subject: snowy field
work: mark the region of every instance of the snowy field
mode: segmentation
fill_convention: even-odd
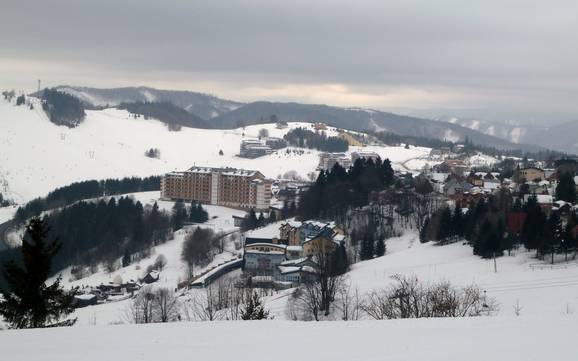
[[[254,361],[277,360],[379,361],[384,360],[409,361],[482,361],[499,360],[516,361],[543,360],[576,361],[576,351],[573,345],[578,336],[578,318],[574,316],[547,318],[522,317],[497,319],[484,317],[472,319],[422,319],[352,322],[308,322],[256,321],[179,323],[140,325],[125,325],[6,331],[0,333],[3,360],[22,361],[41,359],[45,361],[157,360],[250,360]]]
[[[86,120],[76,128],[71,129],[50,123],[37,103],[33,111],[24,106],[17,107],[1,98],[0,103],[0,186],[6,186],[8,196],[19,202],[24,202],[36,197],[45,195],[55,188],[77,181],[93,179],[118,178],[128,176],[149,176],[175,170],[184,170],[194,165],[211,166],[227,166],[258,170],[268,177],[275,178],[292,170],[305,179],[317,168],[319,151],[304,149],[302,155],[282,149],[270,155],[254,159],[246,159],[237,157],[241,140],[257,137],[260,129],[267,128],[272,137],[281,137],[294,127],[313,127],[308,123],[290,123],[287,129],[276,129],[275,124],[256,125],[232,130],[215,130],[184,128],[178,132],[170,132],[162,122],[154,120],[134,119],[125,110],[111,109],[95,111],[87,110]],[[367,147],[363,150],[373,150],[385,158],[390,158],[397,169],[400,162],[429,153],[429,148],[377,147]],[[159,148],[161,153],[160,160],[144,157],[144,152],[151,148]],[[338,131],[331,127],[325,132],[329,135],[336,135]],[[351,153],[360,147],[350,147]],[[221,149],[225,155],[218,155]]]

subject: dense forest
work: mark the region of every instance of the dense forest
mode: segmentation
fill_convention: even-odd
[[[136,102],[134,103],[124,103],[119,105],[119,109],[125,109],[131,113],[142,116],[146,119],[153,118],[161,121],[167,125],[170,130],[180,130],[181,126],[197,128],[211,128],[211,126],[203,119],[169,102]]]
[[[64,125],[71,128],[78,126],[84,119],[86,114],[85,113],[83,103],[75,97],[65,93],[60,92],[57,90],[48,88],[43,91],[41,96],[43,100],[43,108],[49,117],[50,121],[58,125]]]
[[[348,207],[359,207],[369,204],[369,194],[374,191],[380,191],[394,184],[394,173],[389,160],[373,162],[371,159],[359,158],[349,170],[344,169],[337,162],[331,170],[320,172],[316,181],[302,196],[298,211],[299,218],[304,219],[333,219],[347,211]]]
[[[160,210],[156,202],[151,206],[144,206],[130,197],[111,198],[107,200],[103,199],[96,201],[80,201],[66,207],[51,212],[43,217],[50,229],[48,236],[59,240],[61,247],[53,261],[52,274],[69,266],[73,266],[72,272],[74,276],[80,278],[96,271],[98,265],[103,265],[109,272],[121,267],[125,267],[142,258],[149,256],[151,247],[171,239],[173,232],[183,227],[185,223],[202,223],[208,221],[208,212],[199,204],[194,202],[189,206],[178,200],[170,213]],[[20,260],[19,248],[0,251],[0,264],[12,259]],[[0,276],[0,286],[2,281]]]
[[[348,150],[348,142],[345,140],[338,137],[329,137],[323,132],[314,132],[301,127],[290,130],[284,137],[284,138],[290,145],[309,148],[329,152],[344,152]]]
[[[38,215],[43,211],[69,205],[79,200],[121,194],[160,190],[160,176],[151,176],[144,178],[134,177],[118,179],[93,180],[78,182],[62,187],[56,189],[43,198],[36,198],[17,210],[14,220],[18,223],[22,223],[32,216]]]
[[[109,270],[114,269],[120,265],[116,261],[124,254],[134,255],[140,252],[147,252],[152,245],[163,243],[171,236],[171,222],[170,215],[160,211],[156,202],[152,207],[144,208],[141,203],[128,197],[122,197],[117,200],[114,196],[107,201],[102,199],[97,202],[91,202],[81,201],[57,211],[53,212],[46,216],[47,222],[51,228],[50,234],[58,238],[62,246],[54,260],[55,270],[71,265],[94,266],[104,262]]]

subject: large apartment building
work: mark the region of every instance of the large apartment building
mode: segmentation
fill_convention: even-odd
[[[269,209],[271,194],[271,181],[267,179],[258,171],[228,168],[193,167],[185,171],[168,173],[161,178],[161,198],[165,199],[195,201],[205,204],[218,205],[239,208],[253,208],[259,210]]]

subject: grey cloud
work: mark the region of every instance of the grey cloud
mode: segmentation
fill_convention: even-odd
[[[38,60],[55,63],[70,62],[92,69],[91,73],[127,74],[127,78],[141,78],[142,83],[159,81],[179,83],[182,79],[260,86],[271,86],[289,82],[305,84],[342,84],[365,93],[373,93],[394,87],[436,90],[440,88],[470,95],[468,104],[438,104],[443,107],[470,106],[493,108],[513,107],[525,110],[564,112],[566,117],[578,114],[578,106],[575,101],[578,90],[578,3],[574,0],[543,1],[539,0],[471,1],[450,0],[428,1],[407,0],[389,1],[122,1],[54,1],[10,2],[2,5],[0,17],[0,58]]]

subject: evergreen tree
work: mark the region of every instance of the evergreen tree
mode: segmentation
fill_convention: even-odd
[[[276,211],[275,213],[275,211],[271,211],[269,215],[268,223],[269,221],[269,223],[273,223],[277,221]]]
[[[172,209],[172,218],[171,220],[172,226],[174,230],[178,230],[182,228],[187,218],[187,213],[186,208],[182,200],[177,200],[174,205]]]
[[[384,239],[381,239],[377,241],[375,247],[375,256],[378,257],[385,255],[386,249],[385,243]]]
[[[332,253],[332,273],[336,275],[341,275],[345,273],[349,270],[349,261],[347,255],[347,251],[344,243],[341,243],[337,249]]]
[[[265,310],[264,306],[262,303],[260,298],[256,292],[253,292],[250,296],[244,308],[241,312],[241,320],[261,320],[269,318],[269,312]]]
[[[258,224],[258,220],[255,213],[254,209],[251,208],[249,212],[245,217],[243,221],[243,223],[241,227],[243,231],[251,230],[257,228]]]
[[[50,274],[52,260],[60,248],[58,241],[46,242],[49,229],[45,221],[39,218],[32,218],[27,226],[21,248],[23,267],[13,261],[4,265],[4,276],[8,285],[8,290],[2,290],[3,298],[0,302],[0,313],[12,328],[34,328],[43,327],[50,323],[58,322],[63,317],[73,312],[72,302],[73,298],[62,289],[60,283],[60,277],[51,285],[46,285],[46,281]]]
[[[561,219],[557,212],[553,212],[548,220],[548,228],[549,234],[548,241],[545,243],[542,254],[549,252],[551,255],[551,263],[554,264],[554,255],[558,248],[562,242],[564,231]]]
[[[260,211],[259,217],[257,221],[258,228],[259,227],[263,227],[266,223],[266,221],[263,213],[261,212]]]
[[[465,222],[461,208],[456,204],[452,218],[452,230],[453,236],[454,236],[459,239],[463,237],[464,236],[464,232]]]
[[[575,203],[577,200],[576,183],[575,185],[573,174],[570,172],[564,172],[560,177],[559,182],[556,188],[556,199],[572,203]]]
[[[126,248],[122,258],[122,267],[127,267],[130,265],[131,261],[131,257],[129,252]]]
[[[453,234],[453,230],[452,213],[449,207],[444,207],[441,212],[438,230],[437,240],[443,243],[449,241]]]
[[[18,96],[16,100],[16,105],[19,106],[24,104],[25,102],[25,95],[21,94],[23,95]]]
[[[360,259],[363,260],[368,260],[373,258],[375,246],[374,245],[374,241],[372,236],[366,234],[363,239],[361,244],[360,255]]]

